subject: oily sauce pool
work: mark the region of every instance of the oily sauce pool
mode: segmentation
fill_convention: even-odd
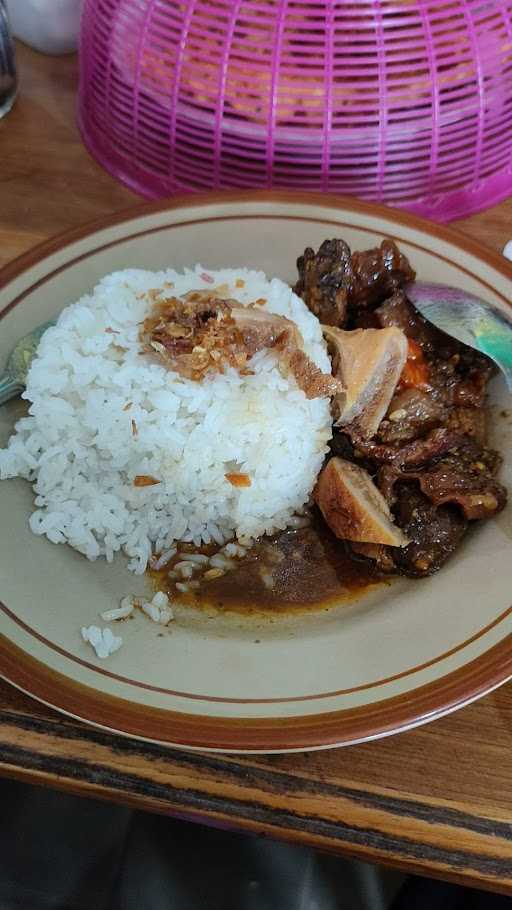
[[[166,592],[172,600],[177,599],[196,608],[239,613],[279,614],[300,612],[329,607],[342,601],[350,601],[376,585],[386,583],[372,563],[355,558],[333,534],[318,515],[314,513],[308,526],[295,530],[289,530],[258,540],[244,557],[237,560],[235,568],[221,577],[209,580],[202,579],[198,589],[187,593],[178,594],[167,574],[172,564],[159,571],[149,571],[157,588]],[[176,560],[186,560],[186,552],[199,552],[195,547],[183,545]],[[213,548],[203,547],[200,552],[211,555]]]

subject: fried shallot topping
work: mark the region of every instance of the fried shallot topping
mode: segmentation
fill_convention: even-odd
[[[296,325],[286,318],[266,311],[254,305],[245,306],[232,299],[225,299],[215,296],[215,291],[190,291],[182,297],[156,298],[150,315],[145,319],[140,335],[144,351],[157,354],[167,366],[189,380],[201,381],[208,371],[223,373],[230,366],[243,375],[251,375],[249,361],[254,354],[265,348],[276,352],[281,370],[291,373],[308,398],[331,396],[341,391],[341,383],[331,375],[322,373],[303,350],[303,339]]]
[[[156,300],[151,313],[144,321],[141,337],[145,350],[156,352],[165,363],[185,378],[198,381],[211,369],[222,373],[228,365],[242,372],[246,370],[248,356],[243,343],[243,337],[232,316],[230,302],[216,297],[210,292],[190,292],[182,298],[172,297]]]

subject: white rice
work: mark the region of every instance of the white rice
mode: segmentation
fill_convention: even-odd
[[[99,658],[105,659],[118,650],[122,646],[123,642],[122,637],[113,635],[112,631],[108,628],[103,629],[94,625],[87,627],[82,627],[81,632],[82,637],[85,642],[90,644]]]
[[[142,573],[151,555],[171,548],[176,540],[222,544],[236,536],[243,541],[284,528],[309,497],[332,435],[329,399],[307,399],[292,377],[284,378],[271,351],[261,351],[249,362],[254,375],[242,376],[232,368],[224,374],[208,374],[202,382],[186,380],[140,351],[139,327],[152,306],[146,291],[164,288],[166,293],[179,295],[193,289],[210,289],[227,283],[229,296],[246,304],[264,297],[266,310],[291,318],[299,326],[307,353],[323,371],[331,371],[318,320],[281,280],[267,280],[263,273],[229,269],[207,273],[199,266],[184,273],[127,270],[104,277],[92,294],[63,310],[56,325],[45,332],[30,371],[24,397],[32,402],[28,418],[20,420],[6,450],[0,450],[0,479],[21,476],[33,482],[36,508],[30,519],[31,530],[55,543],[68,543],[92,560],[124,551],[130,558],[130,569]],[[250,487],[234,488],[224,476],[233,471],[250,475]],[[138,488],[132,483],[136,475],[152,475],[160,484]],[[243,288],[236,287],[237,278],[246,281]]]

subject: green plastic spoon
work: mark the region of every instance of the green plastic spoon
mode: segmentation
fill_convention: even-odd
[[[46,322],[20,339],[12,351],[7,361],[6,369],[0,376],[0,405],[15,397],[19,396],[25,387],[27,375],[41,338],[45,331],[55,323]]]
[[[413,282],[406,287],[406,295],[425,318],[447,334],[486,355],[493,360],[505,376],[508,388],[512,393],[512,321],[503,312],[484,302],[477,297],[465,291],[440,284],[421,282]]]

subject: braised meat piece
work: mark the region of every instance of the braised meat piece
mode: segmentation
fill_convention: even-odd
[[[506,489],[494,478],[501,464],[501,458],[497,452],[481,447],[469,440],[463,438],[460,447],[451,449],[445,454],[418,470],[404,468],[395,463],[382,467],[378,474],[378,485],[387,502],[392,506],[396,501],[396,485],[402,481],[416,480],[421,490],[434,506],[439,506],[449,503],[459,506],[468,520],[487,519],[500,512],[505,506],[507,497]]]
[[[459,545],[467,528],[467,520],[459,509],[451,505],[435,506],[419,491],[414,483],[400,483],[396,489],[397,500],[393,511],[397,522],[411,542],[403,549],[393,549],[392,557],[398,571],[409,576],[427,576],[439,570]]]
[[[299,277],[294,289],[296,294],[302,298],[310,310],[315,313],[323,324],[344,328],[352,314],[372,307],[383,301],[414,278],[415,274],[406,258],[402,255],[393,241],[386,239],[377,248],[352,254],[344,241],[335,239],[324,241],[316,254],[312,248],[307,248],[297,262]]]
[[[396,523],[400,525],[409,542],[407,546],[401,548],[365,543],[351,543],[351,549],[356,555],[365,557],[375,562],[377,568],[384,574],[401,574],[411,577],[423,577],[433,574],[439,570],[458,547],[467,529],[467,521],[461,512],[456,507],[445,505],[437,508],[420,492],[415,483],[402,483],[397,488],[394,512]]]
[[[382,464],[388,464],[397,469],[402,468],[412,469],[421,465],[425,465],[449,451],[461,445],[463,438],[458,434],[450,431],[445,427],[440,427],[430,432],[427,436],[415,440],[403,446],[394,446],[381,444],[372,440],[367,441],[360,437],[352,437],[356,457],[360,455],[374,463],[375,469]]]
[[[474,407],[460,407],[449,409],[446,417],[445,424],[448,429],[460,435],[467,436],[483,447],[486,441],[486,414],[483,407],[478,408]]]
[[[381,242],[379,247],[362,252],[355,252],[352,256],[352,266],[354,281],[349,298],[349,305],[352,310],[365,309],[369,308],[390,296],[397,290],[415,278],[415,272],[410,265],[407,259],[392,240],[386,239]]]
[[[494,364],[483,355],[448,336],[426,321],[408,300],[402,291],[399,291],[375,310],[374,314],[380,327],[394,327],[402,330],[411,343],[410,359],[414,360],[414,352],[418,357],[418,348],[428,366],[428,385],[434,398],[441,399],[448,405],[481,407],[484,401],[487,382],[495,372]]]
[[[433,398],[428,391],[416,388],[398,389],[389,406],[387,415],[378,428],[378,441],[387,445],[400,446],[419,438],[445,422],[447,418],[446,409],[443,403]],[[455,421],[453,427],[457,432],[458,427]]]
[[[481,408],[484,403],[488,381],[495,373],[494,365],[488,360],[476,352],[472,352],[472,356],[462,356],[462,352],[455,354],[447,360],[443,360],[438,357],[430,359],[429,381],[433,397],[444,402],[448,407],[468,407]]]
[[[498,513],[505,507],[507,497],[506,489],[493,478],[502,460],[497,453],[470,444],[456,451],[449,453],[435,464],[422,471],[417,477],[421,490],[435,506],[451,503],[458,505],[468,520],[472,520],[489,518]]]
[[[442,357],[450,356],[454,351],[458,343],[453,340],[453,351],[452,347],[452,340],[429,323],[424,318],[411,304],[402,290],[397,290],[374,311],[380,327],[395,327],[401,329],[407,337],[419,344],[424,354],[432,354],[434,351]]]
[[[346,318],[348,296],[353,283],[353,273],[350,249],[343,240],[324,240],[317,253],[309,246],[297,260],[299,278],[294,288],[295,293],[302,298],[308,307],[324,325],[344,326]]]
[[[424,320],[402,293],[397,293],[374,312],[382,326],[401,328],[408,337],[410,349],[408,359],[387,414],[376,433],[376,441],[386,444],[400,445],[421,437],[435,427],[443,426],[461,435],[469,436],[483,445],[485,441],[485,414],[483,408],[488,380],[495,371],[494,365],[484,356],[440,332]]]

